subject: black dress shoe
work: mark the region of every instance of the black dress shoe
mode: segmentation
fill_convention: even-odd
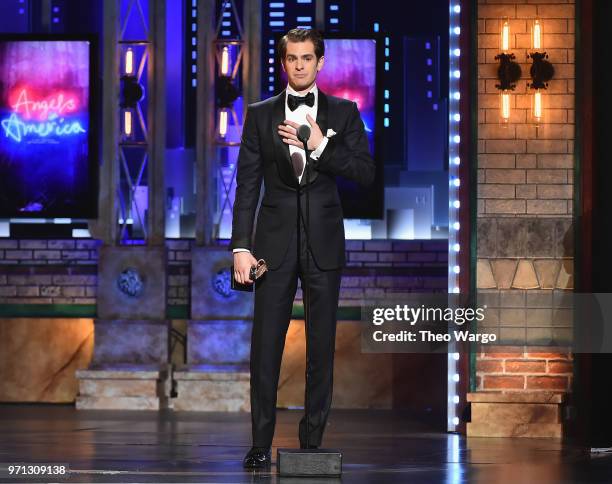
[[[320,447],[316,445],[310,445],[308,446],[300,444],[300,449],[317,449]]]
[[[269,468],[271,465],[271,453],[270,448],[252,447],[246,455],[243,461],[243,467],[246,469],[256,469]]]

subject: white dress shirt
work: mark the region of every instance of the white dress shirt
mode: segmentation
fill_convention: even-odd
[[[285,100],[285,119],[301,125],[305,124],[310,126],[306,117],[307,113],[316,120],[318,108],[318,89],[315,83],[312,88],[307,92],[301,95],[288,85],[286,89]],[[315,104],[311,107],[305,104],[300,104],[293,112],[289,107],[287,101],[287,95],[291,94],[295,96],[305,96],[311,92],[315,95]],[[316,149],[311,152],[310,158],[317,160],[320,157],[328,142],[328,137],[323,137],[322,141]],[[303,148],[299,148],[290,144],[289,146],[290,158],[293,159],[297,156],[301,158],[303,167],[306,167],[303,163],[305,153]],[[249,252],[247,248],[234,248],[233,253],[246,251]],[[298,183],[300,183],[303,175],[303,171],[298,177]]]
[[[286,89],[285,108],[285,119],[292,121],[300,125],[305,125],[310,126],[305,116],[309,115],[316,120],[318,108],[318,89],[315,83],[309,91],[301,95],[288,85]],[[288,107],[287,97],[290,93],[295,96],[305,96],[311,92],[314,94],[315,101],[312,107],[305,104],[301,104],[293,111]],[[289,145],[290,157],[292,159],[297,156],[301,158],[302,166],[305,166],[303,162],[305,153],[303,148],[299,148],[293,145]],[[318,159],[327,145],[328,140],[325,136],[318,147],[309,155],[313,159]],[[301,182],[303,171],[298,177],[298,182]]]

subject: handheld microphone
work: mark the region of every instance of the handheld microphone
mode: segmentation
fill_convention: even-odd
[[[307,143],[311,133],[311,130],[309,126],[304,124],[300,126],[297,130],[297,136],[300,141],[305,144]]]

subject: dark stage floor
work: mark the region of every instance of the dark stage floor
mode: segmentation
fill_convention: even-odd
[[[70,463],[71,474],[66,478],[43,479],[44,482],[114,482],[287,483],[457,483],[466,482],[489,483],[612,483],[612,456],[590,457],[576,448],[545,439],[470,439],[438,432],[397,412],[379,411],[332,411],[324,446],[343,451],[343,479],[280,479],[275,473],[275,464],[267,473],[250,473],[242,470],[241,459],[249,447],[249,414],[94,411],[77,411],[71,406],[36,405],[0,405],[0,463],[25,462]],[[295,447],[299,411],[279,411],[276,446]],[[2,482],[37,482],[31,478],[22,480],[1,478]]]

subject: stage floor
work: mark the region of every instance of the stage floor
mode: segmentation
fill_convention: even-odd
[[[0,463],[23,462],[68,463],[71,472],[68,477],[37,480],[30,477],[23,479],[1,477],[0,482],[148,482],[249,483],[418,483],[502,483],[523,484],[612,482],[612,455],[590,457],[579,449],[548,439],[467,438],[434,431],[429,426],[410,419],[406,414],[388,411],[332,411],[324,443],[325,447],[339,449],[343,454],[343,479],[278,478],[274,464],[276,447],[296,447],[299,411],[279,411],[271,472],[250,473],[242,470],[241,461],[250,444],[250,418],[248,414],[103,411],[76,411],[72,406],[0,404]]]

